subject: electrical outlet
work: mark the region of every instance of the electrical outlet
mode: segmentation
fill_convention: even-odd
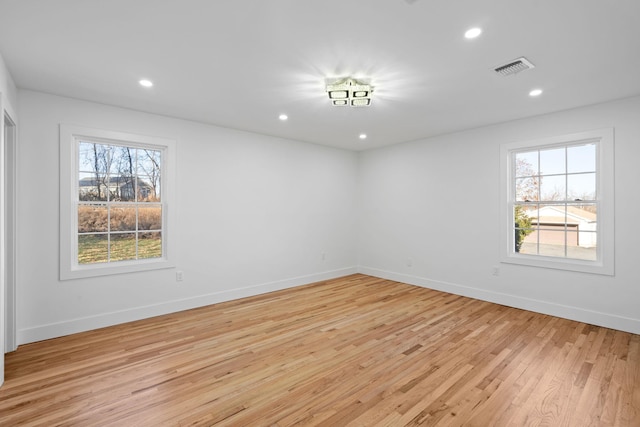
[[[326,261],[326,252],[322,252],[321,255],[321,259],[322,261]]]
[[[176,281],[183,281],[183,272],[181,271],[176,271]]]
[[[492,275],[495,276],[499,276],[500,272],[500,268],[498,266],[494,266],[492,269]]]
[[[413,265],[413,258],[409,257],[408,259],[407,257],[407,264],[406,262],[407,267],[412,267]]]

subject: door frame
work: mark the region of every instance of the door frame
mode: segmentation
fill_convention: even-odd
[[[0,92],[0,162],[0,386],[4,381],[4,352],[15,350],[16,342],[16,304],[15,300],[16,292],[15,274],[16,270],[16,259],[15,255],[16,243],[15,235],[16,229],[16,206],[15,202],[16,190],[16,155],[17,145],[16,140],[17,132],[15,116],[12,112],[4,94]]]
[[[5,304],[5,353],[17,350],[17,322],[16,310],[17,304],[16,293],[16,223],[17,219],[16,202],[16,176],[17,128],[16,123],[8,111],[4,108],[3,127],[4,145],[3,149],[4,159],[4,181],[3,185],[4,197],[4,256]]]

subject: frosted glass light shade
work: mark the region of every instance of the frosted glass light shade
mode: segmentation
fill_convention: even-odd
[[[371,105],[371,97],[373,90],[370,85],[351,78],[345,78],[326,85],[326,90],[333,106],[344,106],[348,105],[356,107],[367,106]]]

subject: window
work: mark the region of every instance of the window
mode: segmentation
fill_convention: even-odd
[[[502,146],[503,186],[505,197],[502,208],[502,262],[613,275],[613,129],[605,129],[532,141],[507,144]]]
[[[171,229],[168,208],[171,201],[170,188],[174,181],[171,163],[173,157],[174,141],[164,139],[64,125],[60,127],[61,145],[61,279],[68,279],[171,267],[169,260],[168,235]]]

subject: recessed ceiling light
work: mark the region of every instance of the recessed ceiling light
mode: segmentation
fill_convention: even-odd
[[[465,34],[465,38],[469,39],[473,39],[477,37],[482,33],[482,30],[483,29],[475,27],[477,28],[472,28],[466,31]]]
[[[536,97],[542,94],[543,91],[540,89],[534,89],[529,92],[529,96],[534,97]]]
[[[362,132],[359,136],[360,139],[363,140],[367,138],[367,135],[363,133]]]
[[[281,114],[280,113],[279,118],[282,121],[286,121],[288,118],[289,117],[285,114]]]
[[[150,82],[152,81],[145,79],[143,79],[139,81],[139,84],[144,87],[146,87],[148,88],[153,86],[153,82]]]

